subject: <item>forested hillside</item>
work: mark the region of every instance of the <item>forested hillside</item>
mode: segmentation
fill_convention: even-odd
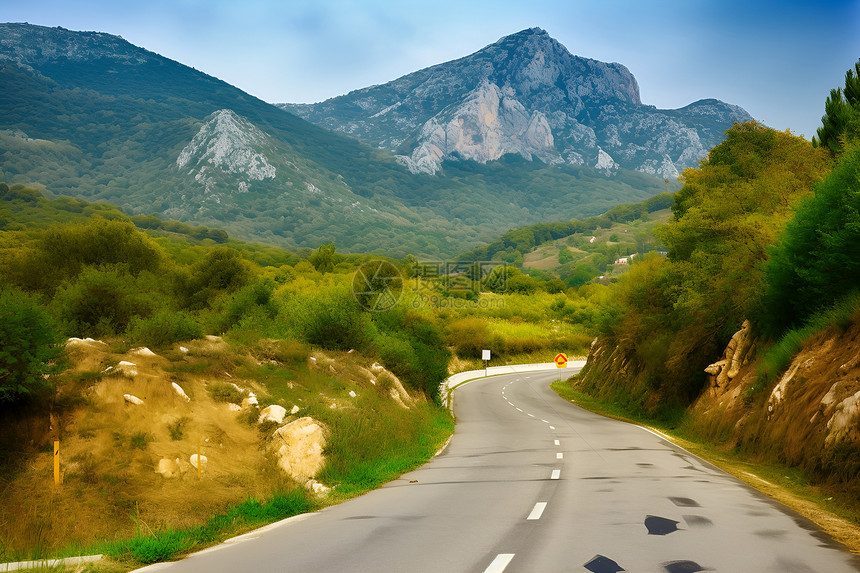
[[[208,75],[107,34],[16,24],[0,24],[0,77],[8,89],[0,91],[0,181],[38,186],[46,195],[66,195],[91,201],[107,201],[137,215],[155,215],[226,230],[235,237],[297,249],[333,242],[344,252],[373,252],[394,256],[449,257],[492,239],[507,228],[543,221],[597,215],[617,204],[642,200],[667,189],[661,177],[621,169],[612,176],[585,166],[558,166],[507,156],[485,165],[470,161],[447,161],[439,176],[410,174],[390,153],[318,127]]]
[[[570,382],[578,389],[614,401],[634,414],[657,417],[702,438],[742,450],[755,459],[777,461],[803,467],[811,481],[834,483],[856,494],[860,440],[857,428],[857,391],[856,334],[860,316],[860,168],[858,65],[846,75],[845,87],[831,93],[818,137],[812,142],[753,123],[737,126],[728,132],[726,141],[713,149],[700,168],[684,171],[684,187],[675,195],[674,219],[656,232],[668,251],[668,257],[650,256],[634,263],[629,271],[610,291],[601,331],[582,374]]]

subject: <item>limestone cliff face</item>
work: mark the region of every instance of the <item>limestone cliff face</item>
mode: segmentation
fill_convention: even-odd
[[[414,172],[435,172],[445,157],[454,156],[483,163],[498,159],[506,153],[517,153],[530,160],[535,156],[547,162],[556,161],[558,155],[554,148],[554,139],[546,117],[539,110],[529,113],[515,97],[510,87],[504,90],[486,80],[461,104],[433,117],[422,126],[418,145],[410,156],[397,156]]]
[[[678,110],[659,110],[641,103],[637,81],[625,66],[575,56],[541,29],[534,28],[506,37],[470,56],[421,70],[382,85],[362,89],[316,104],[281,104],[286,109],[327,128],[344,132],[400,154],[400,160],[414,172],[435,173],[445,159],[469,159],[481,162],[491,161],[511,152],[530,160],[594,167],[610,174],[620,166],[674,180],[685,167],[697,166],[708,150],[722,140],[724,131],[734,123],[753,119],[743,109],[715,100],[703,100]]]
[[[189,165],[194,169],[202,170],[207,165],[221,170],[225,172],[244,175],[247,179],[259,181],[276,177],[276,170],[262,153],[256,150],[265,144],[268,137],[246,119],[239,116],[229,109],[222,109],[210,115],[193,139],[180,153],[176,161],[177,167],[181,169]]]
[[[239,193],[247,192],[252,182],[274,179],[276,175],[276,169],[262,152],[264,148],[271,145],[270,138],[246,119],[239,116],[229,109],[222,109],[211,114],[191,141],[182,150],[176,160],[177,168],[188,173],[203,189],[204,196],[209,196],[220,202],[220,194],[227,190]]]

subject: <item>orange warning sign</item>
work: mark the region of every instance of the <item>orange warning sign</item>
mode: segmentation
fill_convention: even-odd
[[[558,368],[563,368],[567,366],[568,359],[565,353],[558,353],[554,360]]]

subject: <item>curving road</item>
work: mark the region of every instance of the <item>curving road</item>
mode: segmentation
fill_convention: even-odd
[[[447,450],[423,467],[361,497],[319,512],[292,518],[177,562],[147,567],[146,571],[165,570],[172,573],[236,571],[273,572],[573,572],[614,573],[619,571],[677,573],[716,571],[727,573],[835,573],[860,571],[860,559],[834,543],[811,523],[721,471],[643,428],[597,416],[559,398],[548,386],[559,375],[552,371],[496,376],[471,382],[455,390],[456,432]]]

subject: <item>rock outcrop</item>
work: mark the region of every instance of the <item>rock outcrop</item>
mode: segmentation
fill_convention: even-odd
[[[725,387],[726,383],[737,376],[741,367],[747,363],[750,356],[754,356],[754,342],[751,337],[751,325],[749,320],[745,320],[740,330],[734,334],[726,348],[721,360],[706,367],[704,371],[710,375],[711,387]]]
[[[190,143],[183,148],[176,160],[177,169],[187,170],[204,189],[206,194],[212,193],[217,182],[213,175],[213,170],[235,175],[236,186],[234,192],[247,192],[252,182],[276,178],[276,169],[262,152],[263,147],[272,145],[269,137],[247,120],[229,109],[222,109],[211,114]]]
[[[270,447],[277,459],[278,466],[287,474],[299,483],[303,483],[312,478],[322,469],[325,460],[323,453],[326,442],[327,429],[322,423],[310,417],[303,417],[277,429],[271,436]]]

